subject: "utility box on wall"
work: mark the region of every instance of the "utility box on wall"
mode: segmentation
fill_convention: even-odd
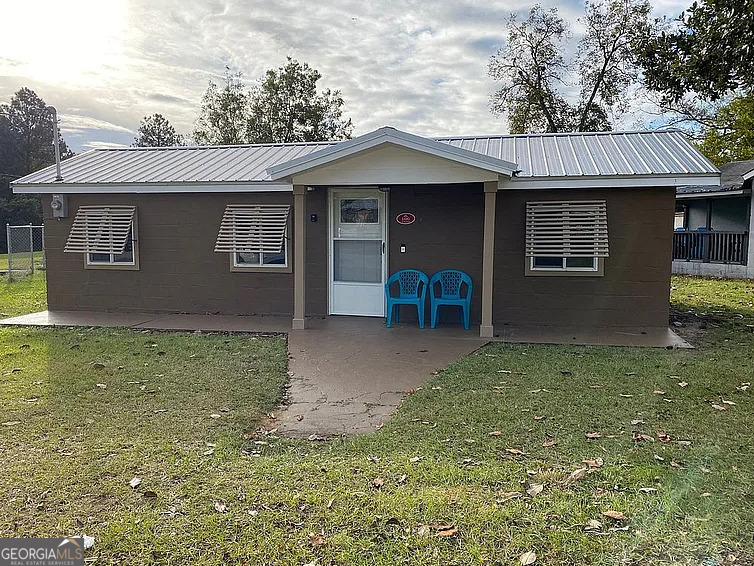
[[[53,218],[64,218],[68,217],[68,212],[67,199],[66,195],[62,194],[52,194],[51,205],[53,216]]]

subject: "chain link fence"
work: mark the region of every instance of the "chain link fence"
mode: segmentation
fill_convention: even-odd
[[[31,225],[19,226],[6,225],[8,247],[7,274],[9,282],[32,274],[37,270],[45,270],[44,241],[44,227]]]

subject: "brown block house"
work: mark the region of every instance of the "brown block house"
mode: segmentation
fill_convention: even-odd
[[[200,147],[101,149],[83,153],[62,163],[62,181],[51,167],[13,182],[14,192],[43,194],[49,309],[53,311],[101,311],[291,316],[293,328],[305,328],[307,317],[336,315],[385,317],[385,279],[399,269],[419,269],[430,275],[442,269],[461,269],[473,279],[471,319],[482,337],[492,337],[501,325],[666,328],[676,187],[719,184],[719,171],[676,131],[548,134],[427,139],[386,127],[344,142]]]

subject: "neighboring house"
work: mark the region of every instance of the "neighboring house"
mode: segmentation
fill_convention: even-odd
[[[727,163],[721,167],[720,187],[712,187],[707,185],[679,187],[676,192],[676,210],[672,268],[674,273],[740,278],[754,278],[754,247],[749,237],[754,219],[752,212],[752,181],[754,177],[754,160]]]
[[[492,337],[497,325],[581,326],[586,328],[667,327],[675,188],[687,185],[718,186],[720,172],[677,131],[424,138],[386,127],[343,142],[204,147],[102,149],[80,154],[62,163],[62,181],[56,181],[54,166],[13,182],[15,193],[43,193],[49,310],[180,312],[291,315],[293,328],[305,328],[307,317],[328,315],[385,316],[384,281],[394,271],[414,267],[430,274],[447,267],[468,272],[474,283],[471,317],[482,337]]]

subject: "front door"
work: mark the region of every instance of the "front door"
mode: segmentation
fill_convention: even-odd
[[[386,194],[378,190],[368,189],[331,189],[329,198],[330,222],[329,277],[330,282],[329,303],[329,314],[384,317],[385,313],[384,284],[386,277]]]

